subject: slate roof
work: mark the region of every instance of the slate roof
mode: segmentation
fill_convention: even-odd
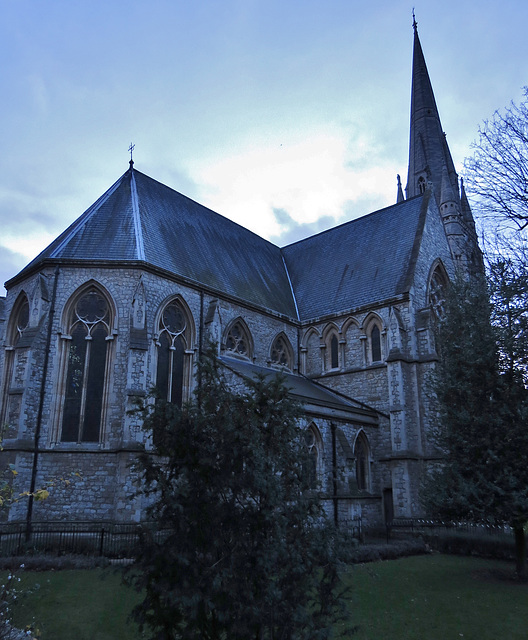
[[[131,168],[96,202],[21,272],[16,277],[16,281],[41,265],[43,261],[78,263],[95,261],[107,263],[134,263],[153,266],[219,293],[237,298],[295,319],[308,320],[327,315],[333,315],[392,298],[408,290],[417,244],[425,218],[426,196],[419,196],[344,224],[281,249],[239,225],[136,170]]]
[[[342,412],[355,414],[357,420],[377,425],[378,420],[376,411],[367,407],[359,402],[352,399],[348,399],[335,393],[331,390],[304,377],[285,371],[279,371],[253,364],[247,361],[221,356],[219,361],[229,369],[244,378],[256,380],[258,376],[262,376],[266,379],[274,378],[279,373],[285,377],[284,384],[294,398],[306,405],[306,403]]]
[[[46,259],[75,261],[144,262],[215,290],[295,318],[296,312],[292,292],[279,248],[248,230],[134,169],[130,169],[93,205],[21,272],[30,270]]]
[[[427,204],[426,196],[418,196],[331,229],[283,248],[283,252],[295,295],[301,319],[311,319],[353,309],[392,298],[408,291],[417,248],[425,219]]]

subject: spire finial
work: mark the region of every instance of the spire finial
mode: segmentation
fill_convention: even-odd
[[[413,24],[413,28],[415,31],[416,33],[417,29],[417,22],[415,17],[415,13],[414,6],[412,10]]]
[[[129,147],[128,150],[130,153],[130,160],[129,165],[130,163],[130,168],[132,169],[134,164],[133,157],[133,151],[136,145],[131,142]]]

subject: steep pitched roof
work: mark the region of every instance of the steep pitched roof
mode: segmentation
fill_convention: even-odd
[[[437,106],[419,37],[416,22],[414,22],[414,40],[412,78],[410,132],[408,176],[406,191],[409,198],[419,194],[417,182],[420,173],[426,172],[429,180],[433,182],[438,206],[441,191],[443,170],[446,169],[452,189],[458,199],[458,179],[450,151],[443,131]]]
[[[136,262],[145,263],[182,277],[192,282],[295,318],[296,312],[292,291],[279,248],[248,230],[136,170],[131,167],[113,186],[23,270],[18,277],[48,259],[62,261],[104,261],[110,263]]]
[[[397,204],[354,220],[283,248],[283,252],[295,294],[300,318],[305,320],[338,313],[389,299],[408,291],[417,249],[424,223],[429,197],[429,193]]]

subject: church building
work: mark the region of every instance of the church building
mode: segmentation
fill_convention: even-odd
[[[211,338],[217,342],[220,359],[229,381],[236,386],[260,373],[267,376],[283,370],[292,395],[304,405],[303,428],[320,489],[334,521],[344,523],[361,517],[364,526],[379,525],[393,517],[421,516],[420,481],[429,464],[439,458],[430,440],[432,417],[425,382],[436,358],[432,330],[433,318],[442,314],[443,290],[456,271],[478,269],[481,260],[471,211],[446,142],[415,23],[408,174],[405,196],[398,176],[396,204],[281,248],[137,170],[133,164],[101,197],[37,257],[7,283],[7,297],[0,300],[0,422],[3,426],[2,469],[12,462],[16,466],[15,491],[22,492],[45,486],[48,480],[80,472],[72,484],[56,483],[48,499],[31,504],[33,520],[141,521],[145,505],[135,495],[135,476],[129,465],[149,439],[129,410],[154,387],[164,399],[179,404],[190,398],[195,387],[194,366]],[[28,501],[19,501],[7,513],[9,520],[25,520]]]

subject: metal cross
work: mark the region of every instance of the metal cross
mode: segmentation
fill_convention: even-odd
[[[135,144],[130,143],[130,145],[128,149],[130,153],[130,160],[133,161],[133,151],[135,147]]]

